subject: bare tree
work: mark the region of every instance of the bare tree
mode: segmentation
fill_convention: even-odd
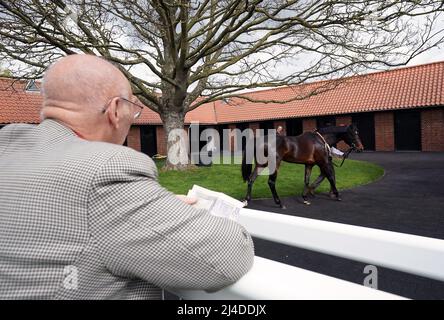
[[[444,6],[443,1],[387,1],[241,0],[145,0],[139,1],[107,0],[58,0],[54,1],[20,0],[0,0],[0,59],[25,67],[14,71],[26,78],[38,77],[51,62],[64,55],[82,52],[102,56],[118,65],[132,83],[133,90],[140,100],[161,116],[167,134],[184,127],[185,114],[205,103],[234,96],[255,101],[252,95],[240,95],[240,90],[298,84],[317,79],[331,79],[359,73],[369,68],[379,68],[405,64],[420,53],[443,42],[442,30],[435,28]],[[169,152],[167,166],[176,168],[180,158],[187,155]],[[326,89],[316,87],[312,92],[296,93],[292,99],[300,99]],[[170,136],[168,140],[168,150],[177,150],[178,140]],[[261,102],[279,101],[275,99]]]

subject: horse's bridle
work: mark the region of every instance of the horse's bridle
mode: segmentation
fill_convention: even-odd
[[[337,167],[342,167],[346,159],[347,159],[351,152],[357,149],[356,146],[355,142],[356,140],[354,136],[352,134],[351,140],[350,138],[351,142],[349,149],[344,153],[342,157],[342,161],[340,165],[336,165],[332,160],[333,165]],[[349,135],[349,132],[347,132],[347,135]]]
[[[348,157],[351,152],[356,149],[356,148],[353,143],[353,146],[352,146],[346,151],[342,157],[343,158],[341,164],[339,166],[334,163],[332,159],[332,164],[337,167],[342,167],[343,164]]]
[[[351,141],[350,147],[352,150],[352,151],[357,149],[356,146],[356,140],[357,142],[355,135],[356,134],[350,134],[349,129],[347,131],[347,135],[348,135]]]

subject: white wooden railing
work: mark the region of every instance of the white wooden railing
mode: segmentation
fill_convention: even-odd
[[[346,258],[393,269],[434,279],[444,281],[444,240],[430,238],[388,231],[304,218],[242,208],[239,221],[255,237],[297,247]],[[176,294],[185,299],[265,299],[400,299],[404,298],[363,286],[259,257],[255,257],[253,268],[242,278],[234,284],[215,293],[194,290],[176,290]]]

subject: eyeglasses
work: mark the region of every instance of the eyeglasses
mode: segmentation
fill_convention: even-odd
[[[133,117],[134,119],[135,120],[139,118],[144,108],[144,106],[140,105],[120,96],[116,98],[118,98],[134,105],[140,108],[140,110],[136,113],[135,113]],[[104,107],[102,111],[104,113],[105,113],[108,107],[111,102],[115,97],[113,98],[111,98],[107,104]]]

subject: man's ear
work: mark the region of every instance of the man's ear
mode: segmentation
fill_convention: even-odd
[[[119,102],[120,102],[118,97],[116,97],[112,99],[107,109],[107,113],[108,119],[112,125],[115,129],[119,129],[120,122],[121,118],[121,114],[119,114],[119,110],[118,106]]]

